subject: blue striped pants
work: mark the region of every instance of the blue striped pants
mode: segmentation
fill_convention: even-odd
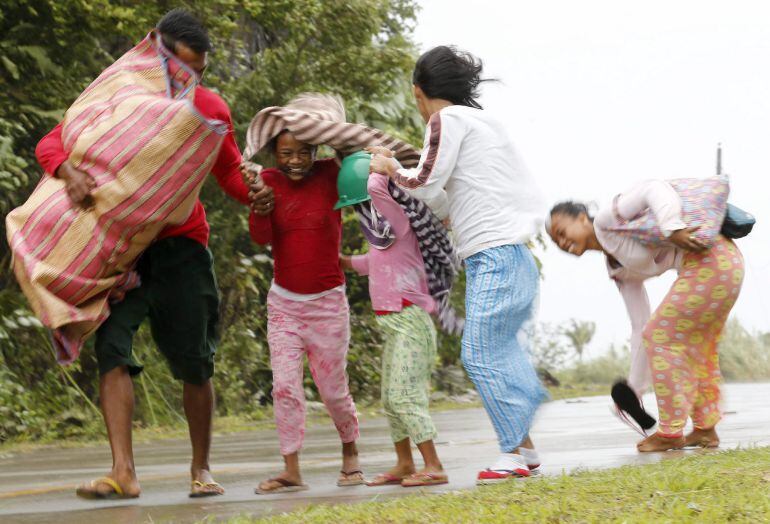
[[[547,395],[531,363],[528,348],[522,326],[531,318],[539,287],[539,276],[535,260],[528,248],[523,245],[506,245],[484,250],[466,258],[466,320],[462,344],[462,359],[465,369],[478,391],[496,432],[502,452],[511,452],[517,448],[528,434],[536,411]]]

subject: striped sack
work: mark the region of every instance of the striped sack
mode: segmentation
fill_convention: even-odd
[[[672,179],[666,181],[679,195],[681,202],[681,218],[688,227],[700,227],[691,235],[706,246],[711,248],[722,227],[727,209],[727,201],[729,194],[729,179],[726,174],[712,177]],[[613,211],[616,221],[616,225],[607,229],[630,237],[647,246],[656,247],[671,244],[661,231],[653,212],[647,208],[641,215],[630,220],[622,219],[617,210],[618,194],[613,201]]]
[[[96,186],[92,193],[94,206],[87,210],[74,207],[67,196],[64,181],[45,175],[28,200],[6,217],[7,237],[13,253],[13,266],[16,277],[31,306],[44,325],[53,330],[53,339],[59,361],[67,364],[77,358],[83,343],[109,315],[109,295],[118,288],[117,296],[139,283],[131,267],[165,226],[183,223],[191,214],[202,184],[217,155],[227,128],[223,122],[205,120],[192,106],[193,91],[197,82],[195,74],[163,47],[157,34],[152,33],[109,67],[84,91],[67,111],[63,122],[62,141],[71,163],[94,178]]]

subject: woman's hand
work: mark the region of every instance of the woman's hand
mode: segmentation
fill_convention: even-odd
[[[381,155],[392,159],[395,153],[391,150],[382,146],[372,146],[365,148],[365,151],[373,155]]]
[[[344,270],[351,270],[353,269],[352,262],[352,257],[348,255],[345,255],[340,253],[339,255],[340,267]]]
[[[699,229],[699,225],[695,227],[686,228],[675,231],[668,237],[668,240],[676,246],[691,252],[699,252],[708,249],[708,247],[698,240],[693,234],[695,232]]]
[[[370,173],[378,173],[386,175],[392,178],[396,175],[396,163],[392,158],[379,154],[375,154],[372,158],[370,164]]]

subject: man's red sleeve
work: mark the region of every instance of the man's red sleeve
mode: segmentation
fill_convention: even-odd
[[[233,125],[229,108],[222,98],[211,92],[207,92],[201,101],[209,106],[208,110],[217,118],[227,123],[228,130],[218,155],[212,168],[212,173],[216,178],[219,185],[228,195],[243,204],[249,204],[249,190],[240,171],[239,167],[242,162],[242,156],[234,137]]]
[[[249,219],[249,229],[251,238],[254,242],[262,245],[266,245],[272,243],[272,222],[270,216],[260,216],[251,211]]]
[[[67,160],[69,155],[65,152],[62,141],[62,124],[60,122],[46,135],[38,142],[35,150],[35,154],[39,164],[49,176],[56,176],[56,171],[63,162]]]

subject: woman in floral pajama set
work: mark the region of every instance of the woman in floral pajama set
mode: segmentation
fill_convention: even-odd
[[[744,274],[743,256],[731,240],[719,235],[708,250],[691,235],[696,228],[688,228],[682,219],[680,198],[671,185],[661,180],[649,180],[616,197],[615,206],[604,207],[593,220],[584,205],[568,201],[552,208],[548,233],[562,250],[580,257],[587,249],[606,253],[609,273],[623,295],[632,324],[632,367],[629,385],[640,396],[652,383],[657,400],[659,415],[658,431],[637,444],[639,451],[660,451],[690,446],[716,447],[720,443],[714,426],[720,421],[720,375],[718,345],[725,322],[740,292]],[[646,210],[652,211],[662,233],[667,236],[671,245],[656,247],[645,246],[635,239],[612,230],[619,220],[630,220]],[[652,315],[643,280],[662,274],[672,268],[678,271],[677,279],[659,307]],[[692,418],[693,430],[685,437],[683,431],[688,418]]]

